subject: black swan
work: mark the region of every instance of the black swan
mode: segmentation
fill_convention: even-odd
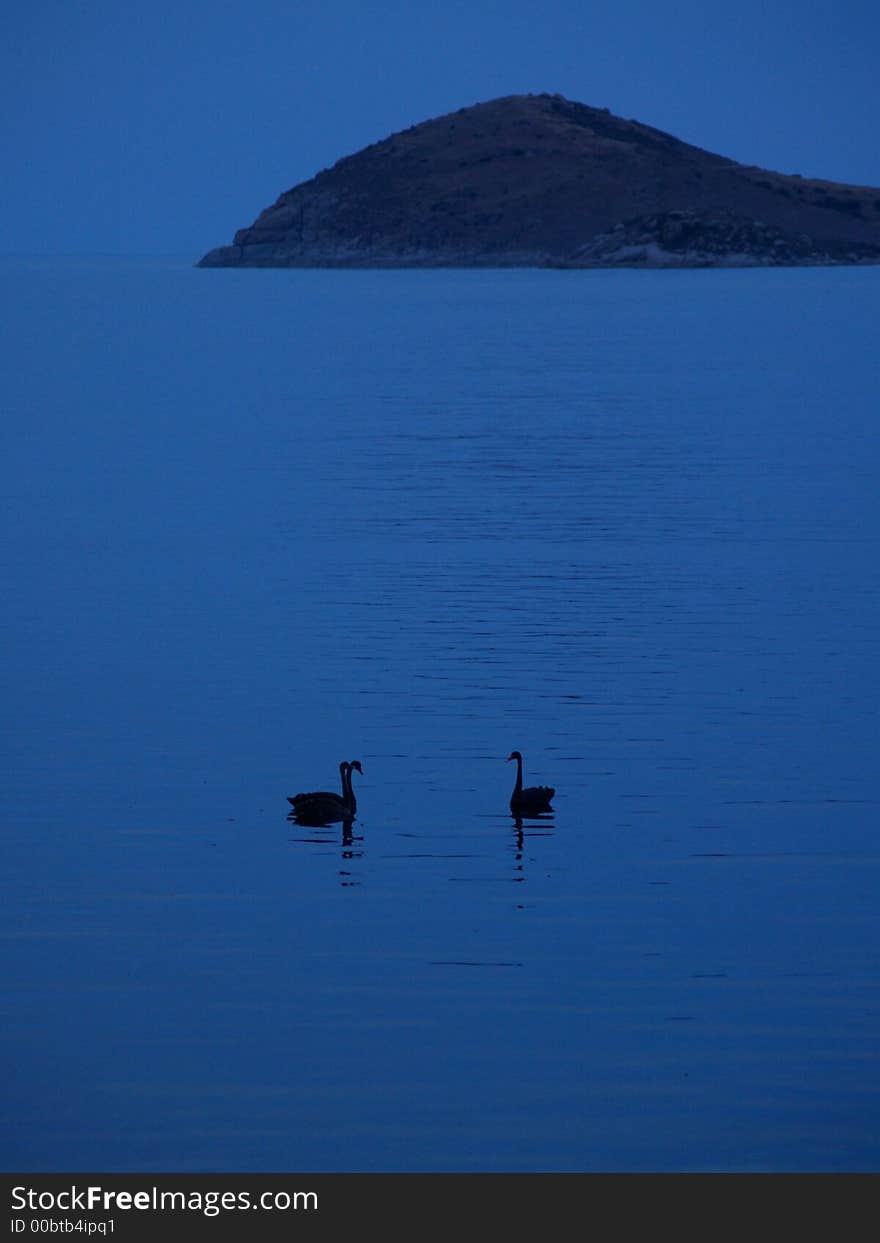
[[[518,751],[514,751],[507,757],[507,761],[515,760],[517,765],[517,772],[516,783],[510,799],[510,805],[511,811],[517,814],[531,814],[552,810],[550,803],[555,793],[555,788],[544,786],[522,788],[522,754]]]
[[[312,791],[297,794],[287,798],[297,818],[303,818],[315,823],[327,822],[354,818],[356,810],[356,801],[351,784],[351,770],[355,769],[362,774],[360,761],[342,761],[339,766],[342,795],[326,791]]]

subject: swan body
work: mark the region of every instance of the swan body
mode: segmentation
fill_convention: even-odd
[[[522,754],[518,751],[514,751],[507,757],[507,761],[516,761],[517,767],[516,783],[510,799],[510,809],[516,814],[526,814],[544,812],[552,810],[550,805],[556,788],[545,786],[522,787]]]
[[[351,771],[355,770],[362,773],[361,763],[357,760],[352,762],[342,761],[339,766],[342,794],[325,791],[311,791],[289,796],[287,801],[292,805],[294,815],[299,819],[313,823],[326,823],[338,820],[352,820],[356,813],[356,800],[351,783]]]

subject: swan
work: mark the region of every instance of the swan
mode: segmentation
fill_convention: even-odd
[[[507,762],[515,760],[517,765],[517,772],[516,783],[510,799],[510,805],[511,811],[517,814],[527,814],[543,812],[551,810],[550,802],[555,793],[555,788],[546,786],[522,787],[522,754],[518,751],[513,751],[507,758]]]
[[[342,761],[339,766],[342,795],[326,791],[313,791],[301,793],[287,797],[297,818],[306,818],[314,822],[327,822],[354,818],[356,810],[356,801],[351,783],[351,772],[353,768],[362,774],[361,764],[357,760],[352,762]]]

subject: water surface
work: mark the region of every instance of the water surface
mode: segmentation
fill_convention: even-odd
[[[199,271],[180,261],[8,260],[3,263],[5,735],[2,1047],[8,1073],[0,1165],[11,1170],[427,1171],[876,1170],[880,1153],[877,1049],[880,1020],[878,793],[878,269],[650,273]],[[350,834],[289,823],[287,794],[335,786],[341,758],[362,760],[358,815]],[[516,823],[508,811],[514,747],[524,752],[527,780],[557,786],[553,817]]]

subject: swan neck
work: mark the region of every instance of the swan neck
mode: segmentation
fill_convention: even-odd
[[[346,763],[341,766],[343,791],[343,801],[347,807],[354,811],[356,807],[356,802],[352,785],[352,770],[350,764]]]

